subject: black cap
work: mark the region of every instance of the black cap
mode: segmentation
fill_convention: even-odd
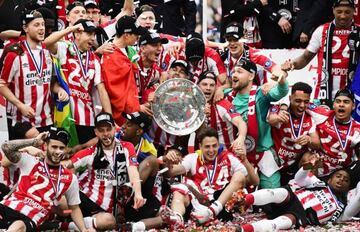
[[[168,39],[164,38],[161,38],[159,34],[157,33],[152,32],[148,32],[146,33],[140,37],[139,44],[139,45],[154,44],[158,43],[165,44],[169,42]]]
[[[147,33],[147,29],[142,27],[135,22],[137,21],[133,18],[125,15],[118,20],[116,24],[116,33],[117,35],[121,35],[125,33],[130,33],[140,35],[145,35],[143,34]]]
[[[355,4],[353,0],[334,0],[333,6],[334,8],[336,7],[343,6],[347,6],[355,9]]]
[[[189,66],[187,62],[185,60],[177,59],[179,60],[174,60],[171,64],[170,68],[177,67],[175,66],[180,66],[184,67],[187,74],[188,74],[189,70]]]
[[[192,61],[198,61],[202,59],[204,55],[205,51],[205,45],[201,35],[199,33],[193,32],[195,33],[192,33],[186,38],[186,42],[185,53],[187,60]]]
[[[86,0],[85,2],[84,0],[84,5],[85,9],[95,8],[99,9],[99,6],[97,2],[93,0]]]
[[[129,114],[123,112],[122,115],[123,117],[131,122],[132,122],[136,124],[146,132],[150,128],[152,121],[145,113],[141,112],[136,112]]]
[[[224,36],[225,38],[229,37],[233,37],[239,39],[244,36],[244,30],[242,26],[238,23],[237,22],[233,22],[229,24],[228,24],[225,30],[225,34]]]
[[[25,25],[29,23],[33,20],[37,18],[43,18],[42,14],[38,11],[37,10],[33,10],[31,11],[27,11],[23,12],[23,13],[21,17],[22,26],[23,25]]]
[[[74,25],[81,24],[82,24],[83,27],[85,32],[92,32],[96,31],[96,27],[94,23],[90,20],[84,19],[80,19],[74,23]]]
[[[66,145],[67,145],[70,139],[70,135],[69,134],[65,129],[61,128],[51,127],[49,133],[48,138],[51,139],[60,141]]]
[[[166,149],[168,151],[172,149],[175,149],[179,151],[184,158],[188,153],[188,151],[186,147],[176,144],[174,145],[173,145]]]
[[[84,7],[84,4],[82,2],[78,1],[74,1],[73,3],[69,4],[66,8],[66,15],[68,15],[71,11],[72,9],[78,6],[80,6]]]
[[[216,76],[213,72],[209,71],[205,71],[203,72],[199,75],[199,77],[197,83],[198,84],[203,80],[207,78],[210,79],[214,80],[216,84]]]
[[[240,67],[246,70],[251,73],[255,73],[254,74],[257,72],[257,68],[255,63],[253,63],[250,59],[244,58],[242,58],[234,65]]]
[[[340,96],[344,96],[350,98],[354,103],[355,99],[353,92],[351,90],[344,88],[346,89],[341,89],[337,91],[335,95],[334,100],[338,97]]]
[[[104,112],[102,112],[98,114],[95,118],[95,127],[101,126],[100,125],[105,123],[108,124],[113,127],[115,126],[115,123],[113,118],[111,114]]]

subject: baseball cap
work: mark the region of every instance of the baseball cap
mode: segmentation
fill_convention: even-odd
[[[113,118],[111,114],[104,112],[102,112],[98,114],[95,118],[95,127],[101,126],[100,125],[105,123],[111,125],[109,126],[114,127],[115,125],[114,119]]]
[[[203,80],[207,78],[214,80],[216,83],[216,76],[213,72],[209,71],[206,71],[202,72],[199,76],[197,83],[198,84]]]
[[[66,15],[68,15],[71,11],[73,9],[78,6],[80,6],[84,7],[84,4],[82,2],[78,1],[74,1],[73,3],[69,4],[66,8]]]
[[[257,72],[257,68],[255,63],[254,63],[249,59],[245,58],[241,58],[236,64],[235,66],[241,67],[242,68],[246,70],[251,73],[255,73],[254,74]]]
[[[100,9],[99,8],[99,7],[97,2],[93,0],[86,0],[84,3],[84,5],[85,9],[94,8]]]
[[[198,33],[194,32],[194,33],[189,34],[187,38],[186,37],[186,42],[185,53],[187,60],[192,61],[198,61],[202,59],[204,55],[205,51],[205,45],[201,35]]]
[[[180,66],[184,67],[187,73],[189,72],[189,67],[188,63],[184,60],[183,60],[177,59],[179,60],[174,60],[171,64],[170,68],[177,67],[175,66]]]
[[[233,37],[239,39],[244,36],[243,28],[240,24],[236,22],[231,22],[233,23],[228,24],[226,28],[224,37]]]
[[[141,35],[145,34],[147,31],[147,29],[142,27],[141,26],[137,24],[135,19],[129,16],[125,15],[118,20],[116,24],[116,33],[117,35],[121,35],[125,33],[130,33],[134,34]]]
[[[333,7],[336,8],[334,7],[344,6],[348,6],[352,8],[355,8],[355,4],[353,0],[334,0]]]
[[[81,24],[82,24],[83,27],[85,32],[92,32],[96,31],[96,27],[97,28],[93,22],[89,20],[85,19],[80,19],[74,23],[74,25]]]
[[[122,115],[123,117],[131,122],[135,123],[136,124],[145,131],[147,131],[150,127],[152,122],[151,120],[145,113],[141,112],[136,112],[129,114],[123,112]]]
[[[158,43],[165,44],[169,42],[168,39],[164,38],[161,38],[159,34],[157,33],[152,32],[148,32],[146,33],[140,37],[139,44],[139,45],[154,44]]]
[[[51,127],[49,132],[48,139],[58,140],[66,145],[67,145],[70,139],[70,135],[69,134],[65,129],[61,128]]]
[[[23,25],[25,25],[29,23],[33,20],[37,18],[43,18],[42,14],[38,11],[37,10],[33,10],[31,11],[27,11],[23,12],[23,13],[21,17],[22,26]]]
[[[346,89],[341,89],[336,92],[334,99],[335,99],[340,96],[344,96],[350,98],[354,103],[355,99],[353,92],[351,90],[344,88]]]

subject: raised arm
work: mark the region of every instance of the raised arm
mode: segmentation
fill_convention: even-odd
[[[62,38],[68,34],[79,30],[80,31],[84,30],[81,24],[76,24],[78,25],[70,26],[60,31],[54,32],[44,40],[46,47],[51,53],[56,54],[57,52],[57,42],[62,39]]]
[[[13,140],[3,143],[1,147],[3,151],[4,154],[9,161],[13,163],[17,163],[20,159],[21,155],[20,149],[25,147],[32,146],[36,147],[41,146],[44,142],[48,135],[48,132],[41,132],[36,138],[32,139]]]

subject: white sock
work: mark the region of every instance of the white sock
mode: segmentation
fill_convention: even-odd
[[[265,205],[271,203],[281,203],[285,201],[289,194],[287,190],[283,188],[277,188],[275,189],[262,189],[251,193],[254,197],[254,201],[253,205]]]
[[[223,206],[220,201],[216,201],[214,202],[210,205],[210,208],[213,210],[214,216],[216,216],[222,211],[223,207]]]
[[[132,224],[132,232],[144,232],[146,228],[145,224],[141,221],[137,222]]]
[[[96,219],[92,217],[84,217],[85,226],[87,229],[92,228],[93,228],[93,226],[95,223]],[[70,222],[68,228],[70,230],[79,230],[75,223],[74,222]]]
[[[252,224],[253,228],[254,228],[254,232],[265,232],[263,231],[269,232],[283,230],[289,229],[291,228],[293,224],[291,219],[285,216],[281,216],[271,220],[261,220]]]

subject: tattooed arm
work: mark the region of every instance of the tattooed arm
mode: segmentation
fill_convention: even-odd
[[[41,146],[44,142],[48,135],[48,132],[42,132],[35,138],[31,139],[11,140],[4,143],[3,143],[1,147],[3,152],[8,160],[13,163],[17,163],[20,159],[22,153],[18,150],[20,149],[28,146],[32,146],[36,147]]]

